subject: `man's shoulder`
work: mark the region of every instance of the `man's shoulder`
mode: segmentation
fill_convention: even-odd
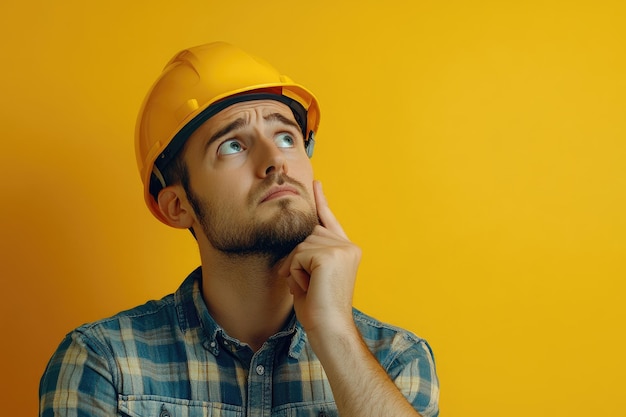
[[[405,338],[415,343],[423,341],[420,337],[408,330],[379,320],[355,308],[354,307],[353,312],[354,320],[362,335],[366,340],[369,339],[377,340],[401,337]]]
[[[145,303],[126,310],[121,311],[111,316],[95,321],[84,324],[75,329],[73,333],[95,336],[128,331],[135,333],[152,332],[165,328],[180,325],[179,321],[186,316],[179,312],[179,307],[184,309],[187,314],[189,309],[193,309],[193,294],[196,288],[197,271],[194,271],[184,280],[176,292],[155,300],[150,300]]]
[[[432,357],[432,351],[427,341],[408,330],[379,320],[356,309],[352,309],[355,323],[360,332],[365,343],[381,363],[389,363],[389,361],[395,361],[403,356],[405,360],[411,360],[417,357]]]
[[[63,339],[50,359],[46,373],[53,375],[61,369],[68,367],[77,367],[82,369],[88,361],[91,366],[115,373],[124,364],[136,364],[140,358],[156,357],[170,350],[171,345],[178,342],[179,329],[174,298],[171,294],[159,300],[150,301],[144,304],[118,313],[112,316],[84,324],[69,332]]]
[[[169,322],[168,318],[176,318],[174,295],[170,294],[158,300],[151,300],[141,305],[125,310],[119,312],[111,316],[87,323],[80,326],[74,330],[75,333],[86,334],[94,336],[101,333],[120,332],[127,328],[131,328],[135,331],[145,331],[165,325]]]

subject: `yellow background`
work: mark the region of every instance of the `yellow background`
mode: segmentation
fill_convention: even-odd
[[[181,48],[214,40],[227,40],[269,60],[285,73],[315,91],[322,104],[322,121],[314,163],[332,207],[352,239],[365,250],[355,297],[356,307],[427,337],[434,349],[440,375],[442,416],[624,416],[626,229],[626,1],[309,1],[30,1],[4,1],[0,7],[0,112],[2,120],[0,163],[2,378],[3,415],[36,415],[38,381],[47,361],[64,334],[77,326],[172,292],[199,260],[190,233],[168,229],[150,216],[142,200],[133,147],[134,122],[141,99],[167,60]]]

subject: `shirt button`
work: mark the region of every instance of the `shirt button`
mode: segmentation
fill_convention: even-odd
[[[264,366],[260,365],[259,364],[256,368],[256,373],[259,375],[263,375],[265,371]]]
[[[213,349],[216,345],[215,341],[212,341],[210,344],[210,345]]]

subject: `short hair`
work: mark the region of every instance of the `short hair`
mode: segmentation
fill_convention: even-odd
[[[186,192],[189,186],[189,174],[188,169],[183,157],[184,152],[181,151],[162,169],[161,174],[165,184],[162,184],[155,175],[151,176],[149,192],[155,200],[158,201],[158,196],[160,191],[167,186],[181,184]]]

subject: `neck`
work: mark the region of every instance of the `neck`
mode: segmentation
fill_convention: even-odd
[[[248,344],[254,351],[258,350],[267,339],[282,329],[292,310],[293,299],[286,284],[276,273],[278,266],[270,266],[266,257],[232,257],[213,251],[201,254],[203,269],[203,279],[202,292],[204,300],[210,313],[215,320],[230,336]]]

